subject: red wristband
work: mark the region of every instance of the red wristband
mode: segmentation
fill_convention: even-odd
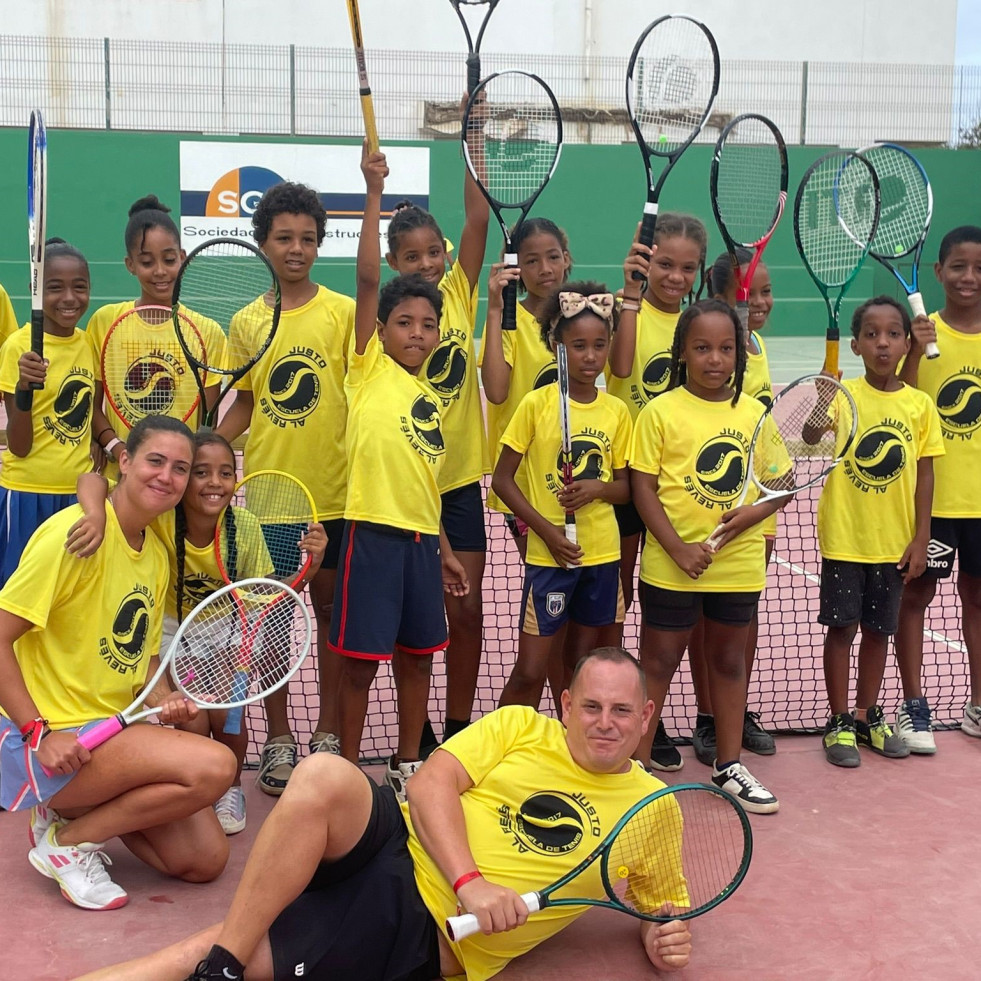
[[[461,887],[477,878],[481,878],[482,876],[481,872],[475,869],[460,876],[451,887],[455,895]]]

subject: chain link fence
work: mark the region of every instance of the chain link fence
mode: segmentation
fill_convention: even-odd
[[[0,126],[24,126],[33,107],[43,108],[49,127],[310,136],[357,136],[362,132],[354,60],[351,49],[290,46],[206,44],[0,35]],[[701,141],[714,142],[721,127],[738,112],[759,111],[776,121],[788,143],[853,146],[884,138],[914,145],[978,145],[981,112],[981,67],[770,61],[724,61],[720,93]],[[458,52],[369,51],[367,58],[381,137],[390,140],[453,138],[458,131],[458,103],[465,82],[464,57]],[[611,144],[632,140],[625,113],[624,82],[628,59],[492,54],[482,55],[483,74],[512,67],[537,73],[553,88],[563,110],[567,142]]]

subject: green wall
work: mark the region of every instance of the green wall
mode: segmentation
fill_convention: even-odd
[[[133,282],[123,267],[121,236],[129,203],[151,191],[177,210],[179,202],[179,144],[182,139],[215,139],[168,133],[50,131],[49,140],[48,234],[62,237],[83,249],[91,262],[93,278],[92,310],[103,303],[133,296]],[[640,217],[646,189],[640,155],[634,145],[608,146],[566,146],[557,174],[536,205],[536,213],[551,216],[569,231],[576,275],[621,285],[621,261]],[[933,229],[926,247],[922,285],[928,309],[938,307],[941,295],[930,270],[943,232],[958,224],[981,224],[981,156],[978,152],[924,149],[917,153],[931,177],[935,198]],[[3,233],[0,237],[0,281],[8,291],[22,320],[27,316],[26,228],[24,219],[26,131],[0,129],[0,196]],[[777,300],[771,326],[773,333],[793,335],[823,332],[826,320],[822,299],[803,269],[794,249],[791,201],[767,254]],[[712,222],[707,188],[711,146],[693,147],[667,182],[661,207],[688,211],[706,218],[710,229],[710,259],[721,247],[720,237]],[[452,141],[432,143],[431,206],[451,240],[458,241],[462,218],[462,164],[458,145]],[[879,291],[899,295],[898,285],[880,265],[869,262],[852,291],[853,303]],[[353,260],[320,260],[314,276],[332,288],[353,294]],[[791,200],[802,173],[824,148],[790,148]],[[492,227],[490,252],[498,252],[498,235]],[[307,143],[344,141],[303,139]]]

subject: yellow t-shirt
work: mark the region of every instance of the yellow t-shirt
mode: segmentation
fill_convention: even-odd
[[[642,411],[636,423],[629,457],[631,469],[658,476],[658,496],[670,522],[682,540],[688,543],[705,542],[717,526],[722,515],[738,502],[745,478],[749,443],[764,409],[759,401],[743,393],[736,404],[705,401],[681,386],[657,397]],[[677,591],[724,592],[762,590],[765,583],[763,530],[759,522],[724,546],[715,556],[709,568],[696,580],[691,579],[678,567],[648,529],[641,561],[641,580],[650,584]],[[757,498],[752,488],[745,503],[750,504]]]
[[[635,352],[630,375],[626,378],[617,378],[607,366],[606,372],[607,390],[626,403],[635,422],[642,408],[658,395],[666,390],[670,377],[671,349],[680,312],[666,313],[659,310],[643,298],[637,318]]]
[[[33,438],[31,450],[26,457],[18,457],[8,449],[3,451],[0,485],[11,490],[50,494],[74,494],[78,475],[91,470],[90,447],[96,370],[91,350],[83,331],[76,329],[69,338],[46,334],[44,340],[44,355],[49,363],[45,387],[35,392],[31,411]],[[24,327],[11,336],[0,349],[0,391],[14,394],[19,378],[18,359],[31,348],[30,327]]]
[[[978,492],[977,476],[981,474],[981,333],[967,334],[954,329],[944,322],[937,312],[930,315],[936,325],[940,356],[932,361],[922,357],[919,363],[917,387],[929,395],[938,408],[946,453],[934,462],[935,481],[932,513],[938,516],[954,518],[981,518],[981,496]]]
[[[543,888],[577,866],[603,839],[632,805],[664,786],[634,761],[625,773],[599,774],[582,769],[570,756],[563,725],[524,706],[508,706],[488,714],[443,745],[439,752],[449,752],[463,765],[474,785],[461,796],[469,844],[479,869],[488,880],[524,893]],[[533,915],[521,928],[488,936],[478,934],[450,945],[465,970],[468,981],[484,981],[501,971],[507,963],[560,931],[588,909],[583,906],[553,906]],[[447,917],[457,912],[457,901],[449,885],[421,845],[412,826],[407,805],[401,806],[409,831],[408,845],[414,864],[416,884],[422,898],[441,930]],[[599,863],[594,864],[557,895],[603,898]],[[679,867],[677,876],[653,885],[650,903],[674,902],[680,907],[687,903],[687,892]],[[679,830],[675,812],[669,815],[663,839],[669,848],[677,849]]]
[[[842,383],[855,399],[858,422],[856,438],[838,466],[828,476],[818,504],[817,526],[820,551],[824,558],[866,563],[897,563],[916,532],[915,519],[916,462],[921,458],[941,456],[945,451],[937,409],[925,393],[906,385],[887,393],[872,387],[863,376]]]
[[[445,456],[439,407],[428,386],[418,377],[410,374],[384,352],[377,333],[372,335],[363,356],[352,351],[349,371],[345,383],[349,404],[347,437],[348,485],[344,517],[426,534],[439,534],[441,506],[438,478]]]
[[[758,349],[756,352],[750,348],[747,352],[747,362],[742,391],[746,394],[759,400],[765,407],[769,407],[774,397],[765,345],[760,334],[754,331],[752,337]],[[765,519],[762,524],[764,536],[774,537],[778,532],[778,512]]]
[[[336,519],[344,514],[348,458],[345,442],[348,409],[345,394],[345,381],[354,329],[355,301],[320,285],[316,296],[301,307],[283,312],[276,335],[257,365],[235,386],[253,393],[254,407],[244,453],[244,475],[263,469],[284,470],[299,479],[312,493],[320,521]]]
[[[525,457],[528,500],[538,513],[555,526],[564,524],[564,512],[555,495],[561,487],[561,439],[558,385],[551,385],[528,393],[521,401],[501,439],[502,444],[510,447]],[[597,479],[609,483],[613,481],[613,470],[625,468],[632,426],[629,412],[622,402],[599,389],[593,403],[583,404],[570,399],[570,430],[572,438],[573,476],[575,480]],[[620,560],[620,539],[613,506],[596,499],[576,512],[578,541],[583,551],[582,564],[587,567]],[[538,566],[558,567],[556,561],[534,530],[528,530],[527,564]]]
[[[265,543],[258,520],[246,509],[233,505],[230,510],[233,517],[236,548],[236,568],[226,570],[233,581],[241,578],[270,576],[274,573],[274,566]],[[213,541],[201,548],[184,539],[183,617],[187,616],[195,606],[225,584],[217,560]],[[166,548],[169,561],[169,576],[165,613],[178,620],[177,594],[179,573],[176,540],[176,518],[174,510],[155,518],[152,527]],[[219,522],[226,522],[227,509],[219,518]]]
[[[511,368],[510,382],[507,399],[499,405],[487,402],[487,419],[488,443],[493,455],[492,467],[496,465],[500,450],[500,440],[519,404],[526,394],[557,381],[556,356],[542,343],[540,323],[518,303],[516,319],[517,327],[515,331],[502,331],[502,345],[505,360]],[[509,510],[492,490],[488,490],[486,501],[488,508],[507,514]],[[527,498],[528,486],[525,465],[523,461],[515,475],[516,482]],[[487,335],[485,329],[484,338],[485,345]]]
[[[7,293],[0,284],[0,344],[4,343],[18,328],[16,316],[11,302]]]
[[[132,549],[123,536],[112,507],[108,505],[105,540],[94,555],[81,561],[63,547],[69,527],[83,515],[79,505],[61,511],[42,524],[29,541],[18,568],[0,592],[0,607],[35,625],[13,645],[25,683],[42,715],[55,728],[76,727],[93,720],[110,717],[127,707],[145,684],[149,658],[158,652],[161,640],[164,596],[167,582],[166,550],[151,529],[147,529],[141,552]]]
[[[440,342],[430,356],[419,375],[439,401],[441,423],[447,449],[439,481],[440,492],[445,493],[480,480],[489,470],[489,456],[481,403],[474,343],[474,331],[477,306],[477,290],[471,286],[461,265],[457,260],[438,284],[443,298],[443,307],[440,323]]]

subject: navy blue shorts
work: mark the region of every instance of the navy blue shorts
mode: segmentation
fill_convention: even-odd
[[[469,552],[486,552],[487,544],[483,500],[480,482],[474,482],[447,492],[441,495],[441,523],[451,547],[454,551]]]
[[[408,653],[426,655],[444,649],[448,643],[444,608],[439,538],[372,523],[347,521],[341,541],[341,556],[335,592],[329,643],[330,649],[345,656],[373,660],[389,659],[396,647]]]
[[[970,576],[981,577],[981,518],[954,518],[934,516],[931,520],[931,537],[928,547],[927,565],[924,575],[939,579],[952,576],[955,554],[958,558],[960,571]]]
[[[640,593],[644,622],[651,628],[669,631],[691,630],[701,617],[729,626],[742,627],[748,625],[757,611],[760,592],[703,592],[671,590],[640,581]]]
[[[27,542],[40,525],[50,517],[62,510],[77,503],[75,494],[56,494],[36,493],[0,488],[0,585],[6,583],[17,567]]]
[[[336,862],[321,864],[303,893],[278,916],[269,929],[275,981],[302,978],[307,981],[426,981],[440,977],[438,930],[415,885],[414,868],[407,844],[408,832],[393,790],[372,785],[373,805],[364,833],[351,851]]]
[[[570,619],[584,626],[601,627],[624,622],[625,612],[618,561],[593,566],[579,567],[572,569],[527,565],[522,597],[521,631],[536,636],[552,636]]]

